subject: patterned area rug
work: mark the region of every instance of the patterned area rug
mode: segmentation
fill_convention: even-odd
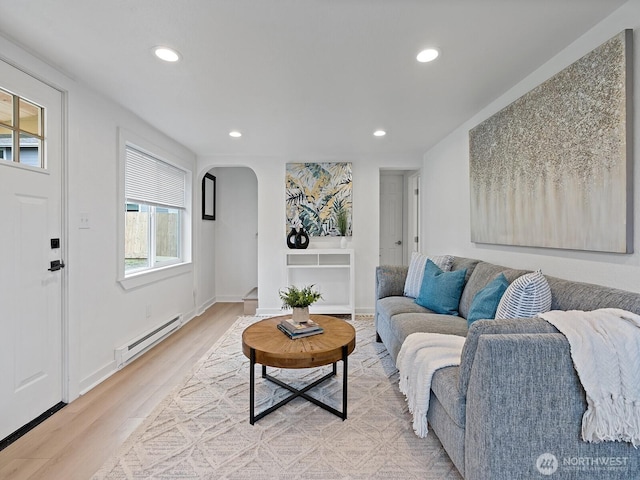
[[[95,474],[94,479],[311,479],[419,479],[423,480],[462,479],[432,432],[423,440],[415,435],[405,399],[398,389],[398,374],[385,348],[376,342],[372,317],[356,317],[352,323],[356,329],[356,349],[349,357],[348,417],[345,421],[301,398],[296,399],[260,420],[253,426],[249,424],[249,360],[242,354],[241,337],[242,330],[259,319],[252,317],[241,317],[197,364],[190,375],[154,411],[121,448],[118,455],[109,461]],[[256,364],[256,414],[288,396],[288,391],[260,377],[260,366]],[[342,365],[338,364],[338,375],[308,393],[340,410],[342,406]],[[331,371],[331,366],[315,369],[282,370],[268,369],[269,373],[299,388]]]

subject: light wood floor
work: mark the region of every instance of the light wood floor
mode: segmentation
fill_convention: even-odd
[[[223,303],[214,305],[202,315],[193,319],[175,333],[83,396],[75,400],[7,448],[0,452],[0,479],[22,480],[26,479],[61,480],[85,480],[90,478],[171,390],[243,312],[242,303]]]

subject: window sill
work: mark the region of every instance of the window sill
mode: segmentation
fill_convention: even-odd
[[[146,271],[127,276],[118,280],[123,289],[128,290],[137,288],[160,281],[173,277],[192,272],[192,262],[186,262]]]

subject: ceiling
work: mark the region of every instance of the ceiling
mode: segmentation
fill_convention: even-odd
[[[623,4],[625,0],[94,0],[0,0],[0,30],[3,34],[62,71],[122,105],[199,155],[282,156],[298,160],[377,156],[420,156],[439,140]],[[174,64],[160,62],[150,51],[156,45],[168,45],[180,51],[183,60]],[[415,60],[417,52],[430,45],[442,51],[437,61],[424,65]],[[380,127],[389,133],[377,139],[372,132]],[[230,130],[241,130],[242,138],[230,138]]]

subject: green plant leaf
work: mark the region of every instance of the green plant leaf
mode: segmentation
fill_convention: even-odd
[[[279,291],[279,296],[283,303],[282,306],[283,309],[294,308],[302,308],[307,307],[316,302],[317,300],[322,299],[322,295],[313,289],[314,285],[311,285],[300,288],[294,286],[290,286],[285,289]]]

